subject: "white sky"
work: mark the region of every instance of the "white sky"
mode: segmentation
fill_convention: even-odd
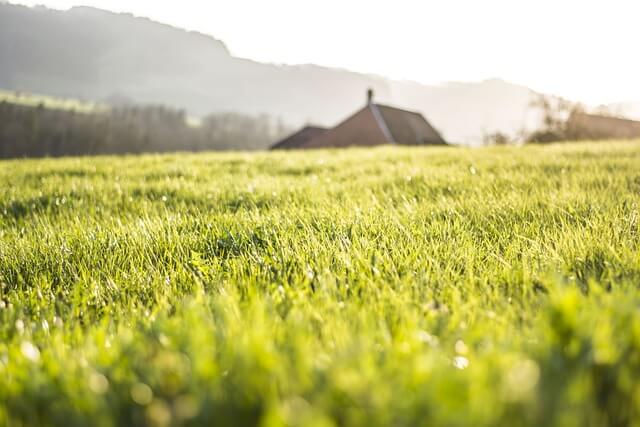
[[[432,84],[448,81],[473,81],[497,77],[535,89],[594,104],[619,101],[640,101],[640,0],[314,0],[19,0],[12,0],[27,5],[42,4],[64,10],[79,3],[116,11],[124,11],[181,27],[206,33],[224,41],[234,55],[261,61],[292,64],[313,63]]]

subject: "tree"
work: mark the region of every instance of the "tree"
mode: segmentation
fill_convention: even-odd
[[[526,138],[527,142],[538,143],[545,143],[564,140],[567,140],[567,123],[572,114],[583,109],[581,105],[561,98],[552,97],[545,95],[541,95],[531,102],[530,107],[541,110],[542,116],[542,123],[541,128],[533,132]]]
[[[495,131],[497,132],[488,133],[484,135],[483,140],[483,145],[487,146],[494,145],[509,145],[514,143],[511,137],[508,135],[499,131]]]

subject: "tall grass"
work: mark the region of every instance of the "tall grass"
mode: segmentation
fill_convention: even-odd
[[[427,148],[387,148],[259,154],[189,154],[0,162],[0,425],[200,425],[325,426],[640,425],[640,212],[640,145],[634,141],[485,149]]]

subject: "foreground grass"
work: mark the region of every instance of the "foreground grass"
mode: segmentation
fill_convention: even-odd
[[[0,162],[0,425],[315,425],[319,426],[510,425],[640,425],[640,212],[640,144],[618,142],[472,150],[449,148],[394,148],[296,153],[177,155]]]

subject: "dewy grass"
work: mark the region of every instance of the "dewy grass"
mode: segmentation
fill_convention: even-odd
[[[434,426],[533,425],[537,426],[640,425],[640,146],[638,142],[607,142],[484,149],[394,147],[313,152],[193,154],[0,162],[0,425],[89,425]]]

